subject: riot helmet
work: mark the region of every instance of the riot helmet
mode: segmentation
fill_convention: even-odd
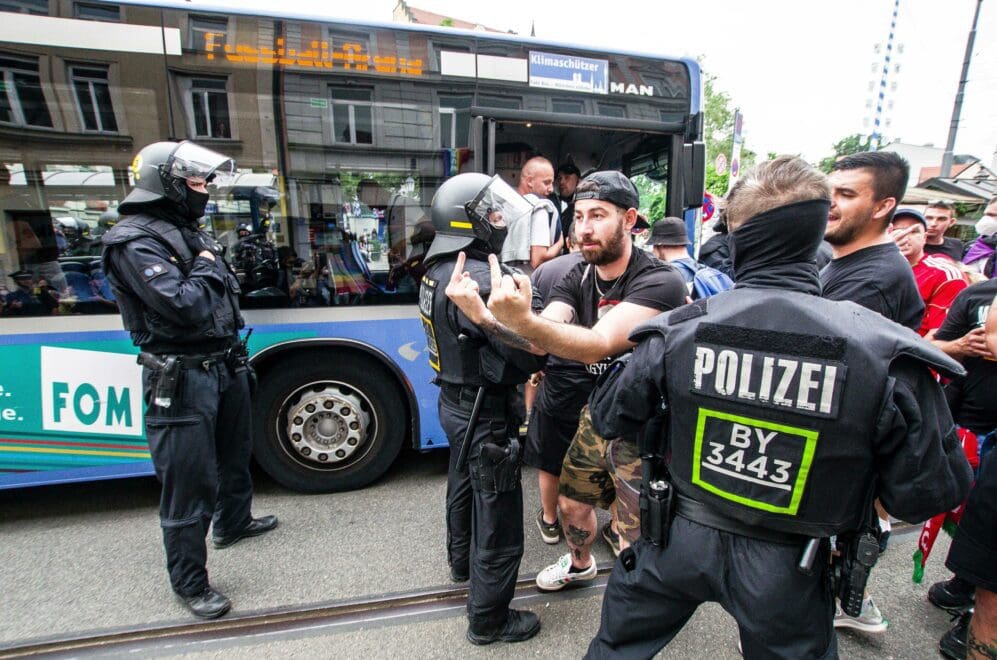
[[[484,244],[488,251],[498,254],[509,229],[520,222],[529,222],[533,207],[526,199],[497,175],[491,177],[478,173],[465,173],[453,177],[442,184],[434,196],[431,209],[431,218],[436,234],[425,258],[427,262],[439,256],[454,253],[467,248],[476,240]]]
[[[187,184],[187,180],[198,180],[208,183],[219,174],[231,175],[234,171],[234,161],[228,157],[188,141],[178,142],[157,142],[143,148],[135,157],[131,166],[135,187],[118,207],[119,214],[128,215],[142,211],[144,207],[168,200],[179,207],[182,214],[194,221],[201,216],[207,200],[206,194],[193,191]]]
[[[117,224],[119,220],[119,214],[117,210],[114,209],[110,209],[101,213],[98,222],[98,227],[105,229],[103,230],[109,229]]]

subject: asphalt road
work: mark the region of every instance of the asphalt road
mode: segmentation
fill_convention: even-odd
[[[158,484],[152,479],[135,479],[0,493],[0,649],[47,638],[191,620],[171,593],[164,568],[157,514]],[[290,493],[258,474],[255,514],[278,514],[282,523],[275,532],[220,551],[209,549],[211,583],[233,599],[235,613],[250,613],[297,605],[317,605],[450,585],[445,562],[443,512],[446,452],[424,455],[407,452],[383,479],[365,491],[315,496]],[[529,656],[557,658],[581,657],[598,624],[602,588],[590,587],[552,595],[526,590],[516,603],[540,614],[545,628],[528,643],[477,648],[464,641],[465,620],[462,606],[404,615],[389,613],[358,623],[339,623],[253,636],[237,636],[195,645],[180,643],[143,649],[142,655],[224,658],[247,657],[488,657]],[[949,577],[942,563],[949,543],[941,537],[929,562],[923,585],[912,585],[910,575],[917,534],[913,530],[896,538],[873,574],[870,590],[892,626],[884,636],[845,632],[838,636],[842,658],[935,658],[938,639],[950,626],[949,616],[926,603],[925,594],[932,581]],[[738,658],[736,625],[720,608],[706,604],[662,654],[665,658],[696,657]],[[563,544],[553,547],[542,544],[533,524],[537,503],[535,473],[525,473],[527,544],[520,575],[533,575],[566,551]],[[610,566],[609,550],[600,541],[595,552],[600,566]]]

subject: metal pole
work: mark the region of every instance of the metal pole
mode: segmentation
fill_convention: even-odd
[[[977,24],[983,0],[978,0],[967,42],[958,89],[955,99],[948,137],[941,167],[940,178],[948,178],[951,174],[951,170],[953,162],[953,153],[963,100],[976,32]]]
[[[896,30],[896,26],[899,10],[900,0],[895,0],[891,23],[887,39],[875,112],[873,129],[868,142],[868,151],[876,151],[879,147],[882,137],[881,129],[882,117],[891,65],[893,45]]]

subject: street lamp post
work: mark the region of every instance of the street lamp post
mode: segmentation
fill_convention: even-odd
[[[967,42],[958,89],[955,100],[946,147],[943,157],[940,174],[941,179],[950,177],[953,160],[953,151],[960,118],[961,110],[975,38],[978,19],[983,0],[978,0]]]

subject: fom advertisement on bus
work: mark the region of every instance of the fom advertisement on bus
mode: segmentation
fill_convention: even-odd
[[[4,431],[0,443],[0,471],[11,472],[60,469],[90,465],[132,462],[149,459],[148,449],[144,440],[141,371],[130,343],[126,340],[97,343],[0,346],[0,364],[7,366],[0,375],[0,422]]]

